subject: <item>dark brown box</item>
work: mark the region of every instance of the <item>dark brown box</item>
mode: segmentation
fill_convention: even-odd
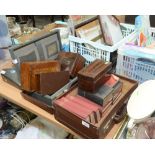
[[[22,89],[30,92],[35,91],[39,91],[39,76],[36,76],[40,73],[56,72],[60,71],[61,67],[60,69],[60,63],[58,61],[54,60],[47,60],[45,61],[41,61],[25,62],[21,63],[21,85]]]
[[[78,72],[78,85],[80,89],[87,91],[94,92],[102,85],[103,85],[103,83],[104,79],[103,81],[105,75],[111,68],[112,64],[110,62],[106,63],[104,61],[97,59],[89,65]]]
[[[69,82],[69,72],[67,71],[60,71],[60,72],[44,73],[42,73],[38,74],[39,78],[38,76],[39,80],[39,93],[44,94],[42,95],[52,94],[58,90],[62,87]]]
[[[77,53],[65,52],[59,52],[57,60],[60,61],[61,65],[61,70],[64,71],[69,71],[70,73],[71,78],[72,78],[76,77],[78,72],[84,67],[86,59],[81,56],[81,55]]]
[[[90,123],[85,121],[59,106],[53,101],[53,104],[55,108],[54,114],[56,119],[65,125],[70,128],[78,134],[84,138],[104,138],[110,130],[115,123],[118,122],[119,122],[118,118],[118,114],[119,110],[124,104],[131,94],[136,88],[138,85],[139,84],[135,81],[121,76],[119,76],[120,79],[123,84],[122,93],[115,103],[116,104],[111,104],[104,113],[103,112],[102,118],[98,123],[94,125]],[[64,95],[60,96],[62,97],[69,94],[70,95],[77,95],[78,88],[76,87],[74,87],[68,92]],[[115,121],[115,116],[116,118],[116,122]],[[122,119],[120,118],[119,118],[120,120]]]
[[[43,100],[45,99],[41,100],[31,96],[32,93],[24,91],[22,91],[21,94],[25,100],[27,100],[37,106],[41,108],[49,113],[53,114],[54,113],[54,109],[52,104],[47,104],[46,101]]]

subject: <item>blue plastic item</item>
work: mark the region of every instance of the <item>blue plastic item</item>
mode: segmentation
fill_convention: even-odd
[[[0,15],[0,48],[4,48],[9,47],[12,43],[11,44],[11,39],[9,34],[7,22],[6,17],[5,15]]]

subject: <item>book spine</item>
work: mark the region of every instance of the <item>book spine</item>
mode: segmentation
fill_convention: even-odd
[[[76,97],[79,99],[81,99],[83,101],[87,102],[88,106],[91,107],[89,106],[97,107],[97,110],[95,111],[95,115],[97,119],[97,122],[99,122],[102,117],[102,106],[99,105],[94,102],[92,102],[92,101],[85,98],[81,96],[77,95]]]
[[[92,101],[101,106],[103,106],[103,100],[101,98],[97,97],[90,93],[82,90],[78,90],[78,94]]]
[[[93,102],[90,100],[84,97],[77,95],[76,97],[84,101],[89,103],[89,105],[97,107],[99,109],[101,109],[101,106],[100,106],[94,102]]]
[[[79,98],[76,96],[67,95],[66,97],[73,102],[76,103],[86,109],[90,109],[88,110],[92,111],[92,114],[90,115],[92,120],[91,123],[98,123],[98,122],[101,118],[101,114],[99,110],[99,108],[96,103],[96,107],[95,104],[93,104],[89,103],[89,100],[83,100],[83,97]]]
[[[123,83],[121,82],[119,82],[115,87],[113,91],[113,104],[115,100],[118,96],[119,96],[122,91]]]
[[[75,106],[75,104],[71,104],[73,103],[66,101],[68,100],[65,100],[59,99],[55,101],[55,103],[68,111],[85,120],[85,118],[86,120],[89,115],[85,112],[82,110],[83,109],[78,106]]]
[[[73,102],[75,102],[82,106],[86,108],[94,111],[98,109],[97,107],[92,107],[92,106],[87,103],[89,102],[85,102],[80,99],[77,98],[77,97],[69,95],[67,95],[66,98],[67,98]]]
[[[89,123],[90,123],[94,124],[98,122],[96,112],[85,107],[77,102],[73,100],[71,100],[65,97],[62,97],[62,98],[56,101],[56,103],[57,103],[65,109],[69,111],[79,117],[83,119],[88,121],[89,118]]]

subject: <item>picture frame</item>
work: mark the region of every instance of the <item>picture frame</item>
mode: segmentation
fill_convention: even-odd
[[[55,59],[57,56],[59,51],[61,51],[62,47],[61,41],[60,34],[59,30],[53,30],[53,31],[40,37],[34,39],[26,43],[12,47],[9,50],[11,57],[15,65],[17,70],[20,71],[20,63],[27,61],[38,61],[51,59]]]
[[[112,46],[118,42],[123,39],[123,35],[121,29],[119,20],[114,16],[112,15],[99,15],[98,17],[101,27],[102,34],[104,38],[105,43],[108,45]]]
[[[59,42],[58,36],[57,34],[53,34],[45,38],[43,38],[36,42],[36,45],[38,48],[40,54],[43,50],[44,56],[44,58],[45,60],[50,59],[54,59],[58,56],[58,52],[61,51],[60,44],[60,40]]]
[[[83,22],[79,24],[75,25],[75,35],[78,37],[86,39],[91,41],[100,43],[104,44],[104,40],[102,34],[101,26],[99,21],[98,16],[96,16]]]
[[[83,22],[93,18],[97,16],[95,15],[69,15],[69,18],[72,22],[74,26],[79,24]]]

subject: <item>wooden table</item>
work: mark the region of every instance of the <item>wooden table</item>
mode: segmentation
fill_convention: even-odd
[[[54,117],[55,116],[51,114],[42,109],[28,101],[23,98],[20,93],[21,93],[21,90],[8,83],[3,80],[1,76],[0,77],[0,96],[4,98],[21,107],[37,115],[38,116],[42,117],[47,120],[53,123],[62,128],[68,132],[74,135],[80,137],[76,133],[67,127],[57,121]],[[114,126],[107,136],[104,138],[113,138],[115,134],[119,128],[122,123],[121,121],[119,124],[114,125]],[[10,62],[7,63],[4,68],[8,68],[10,66]],[[1,66],[0,68],[1,70]]]

